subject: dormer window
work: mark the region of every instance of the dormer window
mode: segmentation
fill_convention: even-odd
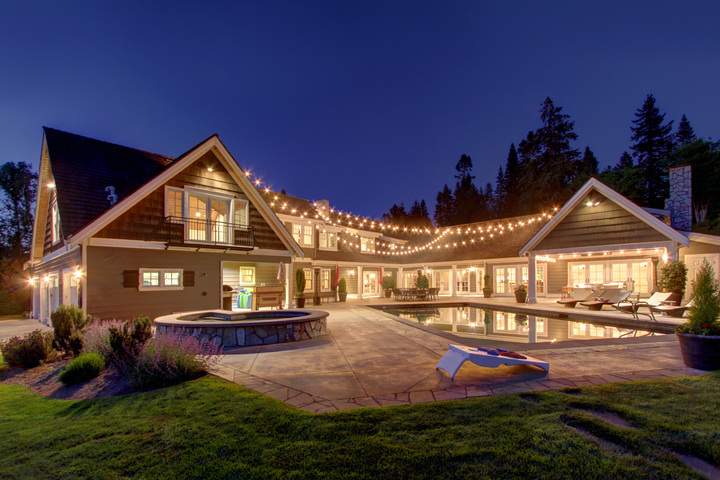
[[[321,249],[332,250],[337,250],[337,233],[331,232],[320,232],[319,237],[319,246]]]
[[[360,241],[361,249],[362,252],[374,253],[375,251],[375,242],[373,238],[360,237]]]
[[[299,245],[304,246],[313,246],[313,226],[309,225],[293,224],[293,236],[295,240]]]

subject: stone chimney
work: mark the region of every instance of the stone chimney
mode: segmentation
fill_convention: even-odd
[[[692,190],[691,165],[672,167],[669,172],[670,196],[666,203],[666,208],[670,211],[671,225],[674,229],[681,231],[691,231],[692,223]]]

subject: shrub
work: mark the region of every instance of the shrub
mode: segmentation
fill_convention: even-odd
[[[124,322],[120,320],[111,320],[109,321],[94,321],[87,326],[83,332],[83,353],[96,353],[102,356],[108,363],[112,363],[113,355],[113,351],[110,342],[110,328],[122,329]]]
[[[109,340],[112,353],[111,362],[122,371],[128,369],[132,369],[136,362],[137,357],[144,344],[152,337],[152,321],[146,316],[142,316],[134,320],[126,322],[120,327],[109,327],[109,333],[110,335]]]
[[[12,337],[4,341],[0,341],[0,346],[5,362],[10,366],[16,367],[31,368],[38,366],[41,362],[45,361],[52,350],[53,333],[48,332],[44,332],[38,329],[28,333],[23,337]]]
[[[416,288],[423,289],[425,289],[429,288],[429,280],[427,276],[423,274],[419,274],[416,283]]]
[[[492,278],[490,274],[485,274],[483,277],[483,286],[484,284],[483,290],[489,290],[491,293],[493,289],[492,286]]]
[[[135,368],[131,376],[131,381],[136,388],[144,388],[150,386],[158,386],[169,385],[194,378],[213,370],[222,352],[222,348],[211,341],[195,337],[188,331],[179,330],[172,332],[158,333],[146,343],[138,354]]]
[[[74,385],[89,380],[98,376],[105,367],[105,361],[102,356],[96,353],[85,353],[78,356],[64,369],[59,373],[59,380],[66,385]]]
[[[382,288],[386,290],[390,289],[391,290],[395,288],[395,278],[391,275],[387,275],[383,277],[382,282]]]
[[[92,321],[92,317],[84,314],[81,308],[75,305],[61,305],[55,311],[51,313],[51,318],[55,334],[54,337],[54,344],[57,349],[64,352],[70,352],[75,356],[79,355],[82,350],[82,331],[84,327]]]
[[[715,279],[714,269],[707,260],[703,260],[697,274],[696,279],[692,281],[693,289],[693,295],[694,305],[689,309],[688,319],[684,324],[675,328],[675,332],[699,335],[716,335],[720,334],[720,325],[718,322],[718,316],[720,316],[720,304],[719,287],[718,283]]]
[[[682,262],[678,261],[674,261],[666,264],[662,267],[660,283],[661,288],[666,292],[680,293],[682,296],[684,293],[687,280],[688,267]]]
[[[306,287],[306,279],[304,271],[302,268],[297,268],[296,273],[296,280],[295,278],[297,296],[300,297],[304,296],[304,291]]]
[[[338,292],[341,293],[347,293],[347,286],[346,281],[344,277],[340,277],[339,281],[338,282]]]

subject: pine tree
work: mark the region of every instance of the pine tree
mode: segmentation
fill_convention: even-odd
[[[653,95],[649,93],[643,105],[635,114],[636,119],[631,122],[635,125],[631,128],[633,133],[632,140],[636,143],[631,146],[638,165],[644,172],[643,186],[645,191],[642,197],[643,206],[654,208],[663,208],[664,200],[668,194],[668,155],[673,149],[673,141],[671,133],[672,127],[672,121],[663,125],[665,114],[660,114]]]
[[[506,191],[505,182],[505,176],[502,167],[499,167],[498,174],[496,178],[496,182],[495,193],[493,201],[493,213],[495,218],[501,216],[501,212],[504,210],[505,202]]]
[[[445,184],[443,190],[437,194],[435,212],[434,216],[437,226],[448,226],[452,225],[452,222],[455,215],[455,203],[453,195],[447,184]]]
[[[417,200],[415,200],[410,210],[409,215],[409,220],[411,225],[415,227],[421,228],[433,226],[430,220],[425,201],[423,199],[419,204]]]
[[[32,166],[24,162],[9,162],[0,166],[0,190],[4,198],[0,198],[0,232],[0,253],[16,256],[23,256],[29,252],[32,236],[34,207],[37,185],[37,176],[32,170]]]
[[[571,147],[571,142],[577,139],[577,135],[574,131],[574,123],[567,114],[562,114],[562,107],[556,107],[548,96],[542,105],[540,112],[543,125],[536,133],[530,132],[527,139],[521,142],[519,152],[523,162],[523,175],[520,182],[522,213],[533,212],[540,208],[560,205],[570,197],[573,191],[573,183],[579,173],[581,168],[579,151]]]
[[[394,204],[390,209],[389,213],[383,214],[383,221],[391,223],[398,225],[406,225],[409,218],[409,215],[405,209],[404,204],[401,202],[400,206]]]
[[[678,147],[685,146],[697,140],[697,136],[695,135],[694,130],[687,119],[686,115],[683,114],[679,123],[677,131],[675,135],[675,141]]]
[[[483,216],[484,204],[482,196],[472,180],[476,178],[470,174],[472,167],[472,162],[469,156],[463,154],[455,167],[458,173],[454,176],[458,180],[454,192],[454,206],[455,214],[452,221],[452,225],[469,223],[479,221]]]
[[[625,168],[631,168],[634,166],[632,157],[631,156],[626,150],[621,156],[618,163],[616,164],[615,169],[618,170],[622,170]]]

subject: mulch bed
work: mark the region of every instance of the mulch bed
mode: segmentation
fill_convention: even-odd
[[[26,370],[21,368],[8,368],[0,373],[0,384],[9,385],[22,385],[31,391],[44,397],[56,399],[79,399],[98,398],[125,395],[140,391],[130,386],[128,382],[114,369],[110,368],[103,370],[99,376],[87,382],[72,386],[65,386],[58,378],[60,371],[69,363],[71,359],[55,359],[34,368]]]

